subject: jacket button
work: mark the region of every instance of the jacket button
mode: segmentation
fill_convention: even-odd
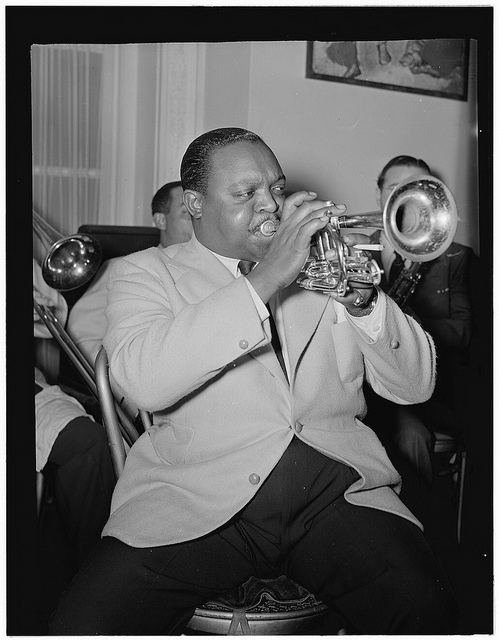
[[[393,340],[390,342],[390,346],[392,349],[396,349],[398,348],[400,343],[399,342],[398,340]]]
[[[296,433],[301,433],[301,432],[303,429],[303,425],[299,422],[298,421],[295,425],[295,429]]]
[[[249,476],[249,482],[253,485],[257,485],[260,481],[260,476],[257,474],[254,473]]]
[[[241,340],[239,343],[239,347],[244,350],[248,348],[249,344],[247,340]]]

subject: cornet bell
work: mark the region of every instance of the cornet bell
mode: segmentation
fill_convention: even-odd
[[[92,236],[88,234],[76,234],[57,241],[51,247],[44,259],[42,265],[42,277],[48,285],[59,291],[69,291],[81,287],[93,277],[99,268],[102,258],[102,251],[100,243]]]

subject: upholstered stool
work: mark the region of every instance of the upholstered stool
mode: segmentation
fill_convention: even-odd
[[[329,609],[311,593],[285,576],[281,576],[275,579],[259,579],[252,577],[237,589],[205,604],[196,610],[187,627],[192,630],[219,635],[290,635],[306,632],[319,622]]]

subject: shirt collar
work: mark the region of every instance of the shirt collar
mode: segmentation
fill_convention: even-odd
[[[239,259],[232,258],[220,255],[208,249],[215,257],[219,259],[220,262],[225,265],[227,269],[231,272],[234,277],[239,277],[240,273],[238,267]]]
[[[213,255],[231,272],[234,277],[238,277],[241,275],[238,268],[239,259],[232,258],[218,254],[210,249],[204,245],[201,245],[206,249]],[[197,238],[194,232],[193,237],[201,244]]]

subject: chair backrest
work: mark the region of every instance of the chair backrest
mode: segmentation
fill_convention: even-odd
[[[97,225],[86,224],[79,227],[78,233],[88,233],[95,237],[101,245],[103,256],[103,261],[116,257],[130,254],[150,247],[159,245],[160,241],[159,229],[155,227],[139,226]]]
[[[95,381],[99,398],[104,426],[107,434],[113,466],[117,479],[122,474],[126,457],[125,440],[129,447],[135,442],[139,435],[125,413],[120,407],[114,395],[110,384],[108,358],[104,347],[102,346],[97,355],[95,363]],[[151,420],[148,413],[141,409],[140,414],[144,429],[148,429],[151,425]]]

